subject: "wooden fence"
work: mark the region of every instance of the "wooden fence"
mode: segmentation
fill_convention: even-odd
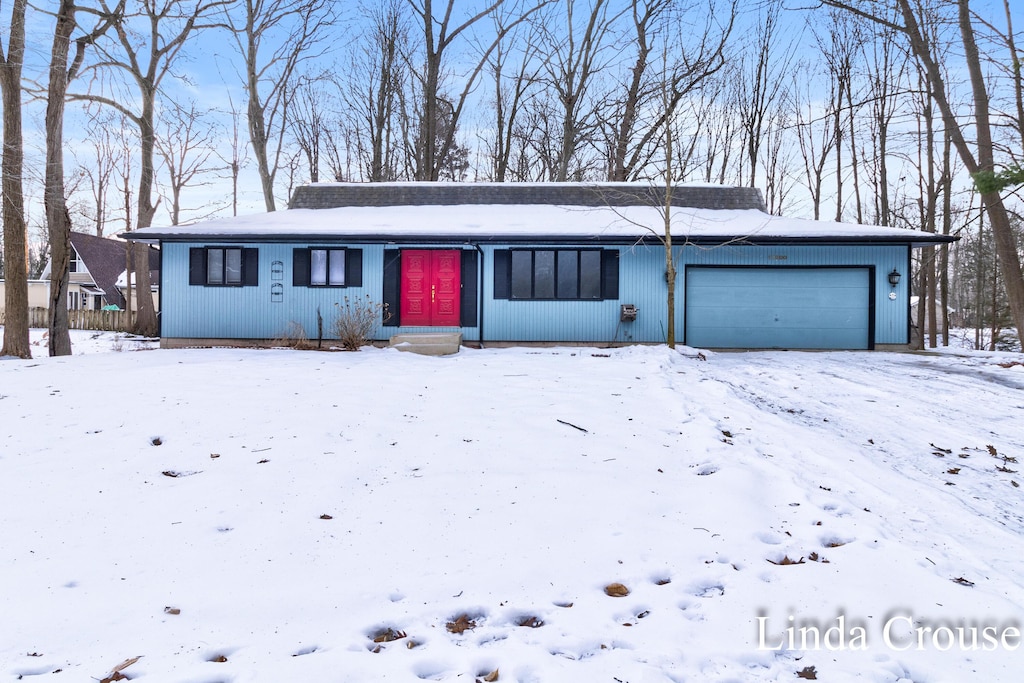
[[[129,318],[128,311],[79,310],[68,310],[69,329],[84,330],[117,331],[126,332],[130,331],[135,318],[134,310]],[[45,328],[49,327],[48,308],[30,308],[29,313],[29,326],[33,328]],[[0,324],[3,320],[3,311],[0,309]]]

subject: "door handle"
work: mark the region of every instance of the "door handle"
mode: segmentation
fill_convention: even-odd
[[[435,303],[436,286],[432,284],[431,289],[431,303]]]

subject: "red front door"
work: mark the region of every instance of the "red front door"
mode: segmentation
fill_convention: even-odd
[[[460,326],[461,259],[459,250],[403,250],[401,257],[401,285],[400,317],[402,326]]]

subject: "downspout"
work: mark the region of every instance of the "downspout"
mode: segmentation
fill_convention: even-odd
[[[163,336],[162,310],[163,306],[163,296],[165,291],[162,280],[164,272],[164,263],[163,240],[158,240],[159,256],[158,255],[159,273],[157,283],[159,304],[156,313],[158,324],[158,335],[162,340]],[[148,269],[149,263],[148,264],[149,253],[147,248],[147,261],[146,266]],[[130,281],[127,283],[130,285]]]
[[[479,255],[478,278],[478,326],[479,348],[484,349],[484,309],[483,305],[484,299],[484,253],[478,243],[471,243]]]

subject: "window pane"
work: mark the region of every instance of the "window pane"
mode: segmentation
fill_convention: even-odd
[[[577,260],[578,252],[565,250],[558,252],[558,298],[563,299],[574,299],[578,298],[578,281]]]
[[[580,259],[580,284],[579,299],[601,299],[602,295],[601,251],[581,251],[579,255]]]
[[[533,294],[532,289],[532,278],[533,274],[532,259],[533,253],[529,251],[511,251],[511,297],[514,299],[527,299],[532,298]]]
[[[329,262],[329,285],[343,286],[345,283],[345,250],[331,250]]]
[[[224,249],[207,249],[207,284],[223,284],[224,280]]]
[[[322,249],[314,249],[310,251],[311,256],[310,285],[327,285],[327,251]]]
[[[534,252],[534,298],[539,299],[550,299],[555,297],[555,251],[544,250]]]
[[[242,267],[242,249],[225,249],[225,275],[224,280],[225,284],[237,285],[242,283],[242,279],[241,269]]]

